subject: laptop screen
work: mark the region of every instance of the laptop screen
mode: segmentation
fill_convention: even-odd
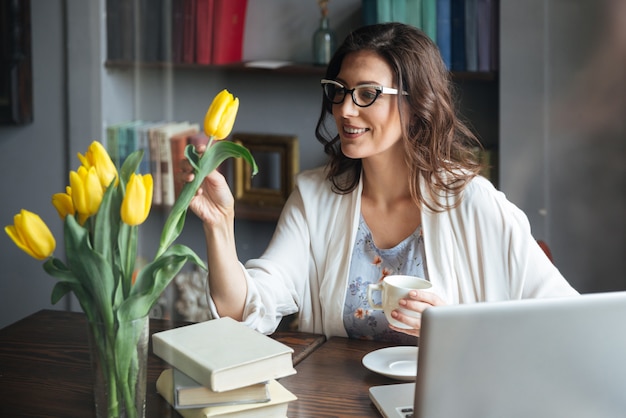
[[[482,303],[431,308],[424,312],[418,357],[418,367],[413,399],[397,400],[395,407],[380,413],[387,417],[404,417],[397,412],[398,407],[414,405],[414,418],[463,417],[621,417],[626,416],[626,291],[583,295],[575,297]],[[402,391],[411,390],[405,382]],[[385,392],[391,394],[394,389],[388,388]]]

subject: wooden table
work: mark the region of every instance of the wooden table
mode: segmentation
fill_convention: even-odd
[[[92,389],[92,377],[88,347],[86,319],[82,313],[42,310],[0,330],[0,417],[83,417],[95,416]],[[379,417],[368,397],[367,388],[372,385],[390,383],[395,381],[370,372],[362,366],[361,359],[367,352],[389,345],[334,337],[326,342],[323,336],[289,331],[280,331],[271,336],[295,349],[293,357],[297,373],[279,380],[299,398],[289,405],[288,417],[323,417],[338,416]],[[168,365],[152,353],[151,344],[147,375],[146,417],[180,417],[156,391],[155,383],[160,373]],[[151,334],[185,324],[151,319],[150,324]]]
[[[281,383],[296,395],[299,399],[289,404],[288,416],[301,418],[310,417],[377,417],[381,417],[369,399],[368,390],[370,386],[383,384],[398,383],[398,381],[373,373],[364,367],[361,362],[363,356],[373,350],[389,346],[389,343],[384,343],[343,338],[331,338],[296,366],[297,374],[280,379]]]

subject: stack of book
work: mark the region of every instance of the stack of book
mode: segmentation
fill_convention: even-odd
[[[247,0],[106,0],[107,60],[112,61],[128,61],[190,63],[219,65],[242,61],[242,57]]]
[[[362,15],[364,24],[371,24],[395,21],[413,25],[423,30],[438,46],[443,59],[449,70],[454,71],[486,72],[498,70],[498,48],[499,0],[362,0]]]
[[[225,317],[189,325],[157,333],[152,336],[153,353],[172,366],[161,373],[156,384],[157,392],[184,417],[286,417],[289,402],[297,398],[276,379],[296,373],[292,359],[293,349],[230,318]]]

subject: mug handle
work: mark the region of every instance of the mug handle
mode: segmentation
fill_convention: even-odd
[[[368,285],[367,294],[368,302],[371,308],[375,310],[383,310],[382,304],[375,304],[372,298],[372,293],[376,291],[381,291],[382,293],[382,283],[378,283],[376,284],[372,284]]]

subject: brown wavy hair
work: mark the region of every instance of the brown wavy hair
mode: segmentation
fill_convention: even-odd
[[[481,170],[472,148],[480,147],[480,142],[467,126],[458,118],[455,106],[450,75],[442,60],[437,47],[421,30],[411,26],[394,22],[361,27],[350,34],[338,48],[327,67],[325,78],[335,80],[344,59],[350,53],[367,50],[375,52],[391,66],[398,90],[408,92],[408,95],[397,95],[407,164],[410,168],[410,194],[419,206],[425,205],[432,210],[441,211],[458,204],[459,199],[454,199],[452,204],[439,203],[438,197],[457,197],[468,183]],[[316,126],[316,137],[324,146],[324,151],[329,157],[327,178],[332,182],[334,191],[343,194],[353,191],[359,183],[362,165],[361,160],[348,158],[343,154],[332,116],[332,104],[322,94],[323,100],[321,113]],[[427,190],[421,190],[420,177],[424,177]],[[406,101],[408,112],[401,105],[401,101]],[[431,199],[424,199],[426,193]],[[435,202],[434,207],[427,202]]]

